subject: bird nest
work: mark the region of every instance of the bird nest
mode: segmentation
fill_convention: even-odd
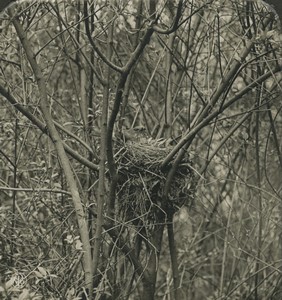
[[[119,149],[116,154],[116,159],[118,167],[118,207],[119,213],[127,220],[137,221],[141,220],[145,223],[149,223],[162,221],[168,209],[172,213],[176,212],[182,206],[192,204],[195,190],[196,179],[187,153],[182,162],[178,167],[170,187],[168,196],[165,201],[163,194],[168,173],[172,165],[169,165],[165,170],[161,170],[161,165],[164,159],[172,149],[172,146],[161,144],[154,140],[149,139],[145,142],[136,141],[122,142],[117,145]]]

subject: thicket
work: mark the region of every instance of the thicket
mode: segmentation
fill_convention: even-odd
[[[262,1],[209,0],[159,1],[57,1],[20,2],[1,14],[0,53],[0,276],[0,298],[7,299],[217,299],[280,299],[282,295],[281,282],[281,212],[281,184],[282,166],[281,143],[281,28],[275,12]]]

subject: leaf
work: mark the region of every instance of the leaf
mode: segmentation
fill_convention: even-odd
[[[66,239],[65,240],[68,244],[72,244],[73,243],[73,239],[72,235],[67,235]]]
[[[82,242],[80,240],[76,240],[75,246],[76,250],[83,250],[82,246],[83,246]]]
[[[23,289],[23,292],[20,294],[18,299],[21,300],[29,299],[30,294],[28,289]]]
[[[54,186],[55,188],[60,189],[61,189],[61,184],[56,182],[55,181]],[[56,174],[58,173],[55,174],[51,177],[55,177],[58,175]],[[56,176],[55,176],[55,175],[56,175]]]
[[[16,277],[14,274],[6,283],[5,285],[6,289],[9,289],[14,283],[16,279]]]
[[[36,271],[34,271],[34,272],[36,276],[36,277],[41,278],[43,278],[43,276],[40,272]]]
[[[45,278],[48,274],[45,268],[39,266],[38,269],[41,274],[42,274]]]

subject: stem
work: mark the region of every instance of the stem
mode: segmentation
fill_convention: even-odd
[[[219,294],[221,297],[224,293],[224,287],[225,275],[226,267],[227,255],[227,251],[229,247],[229,242],[228,240],[230,227],[231,219],[233,208],[233,204],[236,197],[236,192],[235,192],[237,188],[236,179],[235,182],[233,190],[234,190],[229,209],[227,222],[225,230],[224,245],[222,263],[221,272],[219,290]]]
[[[15,0],[1,0],[0,5],[0,13],[6,9],[7,7],[17,1]]]
[[[105,178],[106,168],[107,146],[107,123],[108,119],[109,99],[110,67],[108,64],[106,67],[106,72],[105,76],[106,80],[106,84],[103,90],[103,100],[101,122],[101,138],[99,172],[98,192],[97,207],[97,219],[96,228],[94,249],[93,256],[93,271],[94,277],[97,273],[97,270],[99,261],[100,253],[100,249],[102,241],[102,227],[104,222],[103,213],[105,198]],[[113,29],[114,24],[113,22],[109,28],[108,40],[107,53],[107,57],[109,61],[112,56]],[[110,19],[113,18],[113,14],[111,11]],[[84,10],[87,5],[85,2]]]
[[[35,59],[35,56],[31,48],[31,46],[21,25],[16,18],[13,18],[13,24],[24,49],[28,60],[33,71],[37,84],[40,96],[39,103],[50,137],[54,145],[67,181],[71,193],[79,228],[80,236],[82,241],[84,254],[83,257],[83,263],[85,274],[85,283],[90,295],[92,294],[92,285],[91,250],[86,219],[85,214],[80,197],[76,180],[72,171],[71,165],[65,151],[63,143],[53,121],[48,104],[48,95],[44,77]]]
[[[197,133],[214,119],[221,113],[224,111],[234,103],[240,99],[257,85],[262,83],[263,82],[267,79],[271,77],[276,73],[282,71],[282,65],[278,65],[272,70],[266,73],[259,77],[251,83],[240,92],[229,100],[224,105],[220,106],[218,110],[214,111],[208,115],[199,123],[193,128],[187,132],[184,136],[172,150],[167,156],[164,160],[161,167],[163,168],[168,165],[168,163],[172,160],[174,156],[188,141],[192,140]]]
[[[12,213],[13,211],[12,220],[12,226],[13,234],[11,237],[12,241],[11,242],[11,263],[13,266],[14,262],[14,257],[13,259],[14,251],[14,236],[16,236],[16,233],[14,232],[16,223],[16,198],[17,190],[16,192],[17,178],[17,158],[18,152],[17,148],[18,132],[18,118],[16,118],[15,123],[15,137],[14,142],[15,140],[14,151],[14,155],[13,174],[13,185],[12,202],[13,200],[12,207]]]
[[[51,137],[47,127],[37,118],[28,110],[15,99],[0,83],[0,94],[7,99],[10,104],[18,111],[20,112],[26,117],[39,129],[45,134]],[[100,168],[98,166],[88,160],[84,157],[79,154],[66,144],[62,141],[65,151],[75,159],[82,164],[95,171],[96,171]],[[55,122],[53,121],[56,127],[60,129],[62,129],[61,125],[59,125]],[[67,134],[71,133],[65,129],[64,130]],[[80,140],[82,143],[81,139],[77,138],[76,138],[76,140]],[[73,137],[74,137],[72,133],[71,135]],[[84,144],[84,143],[82,145],[86,146]]]
[[[258,227],[257,248],[257,258],[255,266],[255,270],[256,274],[255,277],[255,286],[254,291],[255,299],[257,300],[259,299],[258,290],[260,275],[259,271],[260,267],[260,262],[262,242],[262,204],[261,185],[261,181],[260,160],[260,143],[259,139],[260,125],[260,113],[258,110],[256,113],[255,135],[255,141],[256,163],[257,184],[258,188]],[[262,86],[261,89],[258,89],[257,93],[257,106],[259,107],[261,99],[261,92],[263,88]]]
[[[176,244],[175,246],[173,219],[173,214],[170,213],[168,216],[167,230],[168,234],[169,248],[171,261],[171,265],[173,277],[174,291],[174,300],[181,300],[180,287],[180,279],[178,267],[179,266],[178,261],[178,254]]]
[[[113,213],[115,200],[115,192],[117,185],[117,173],[114,158],[113,143],[112,136],[113,138],[114,125],[118,114],[120,110],[120,106],[122,102],[123,98],[123,93],[126,82],[129,74],[132,68],[135,64],[143,52],[147,44],[148,44],[153,33],[152,23],[151,25],[147,30],[143,38],[132,54],[127,63],[123,69],[123,73],[121,75],[116,89],[116,93],[113,106],[112,112],[110,116],[108,125],[107,134],[107,153],[108,165],[111,178],[111,183],[108,204],[108,212],[110,217]]]
[[[87,20],[85,18],[85,24],[86,34],[89,41],[91,45],[101,59],[107,66],[116,71],[120,73],[124,72],[123,71],[123,69],[110,61],[110,57],[107,55],[106,57],[93,40],[91,34],[89,24]],[[86,17],[88,13],[87,12],[87,1],[85,1],[84,10],[84,16]],[[111,16],[113,19],[114,15],[113,12],[111,10]]]

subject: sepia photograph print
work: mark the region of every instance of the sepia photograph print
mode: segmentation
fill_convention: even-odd
[[[0,0],[0,299],[9,300],[282,300],[282,0],[25,0]]]

